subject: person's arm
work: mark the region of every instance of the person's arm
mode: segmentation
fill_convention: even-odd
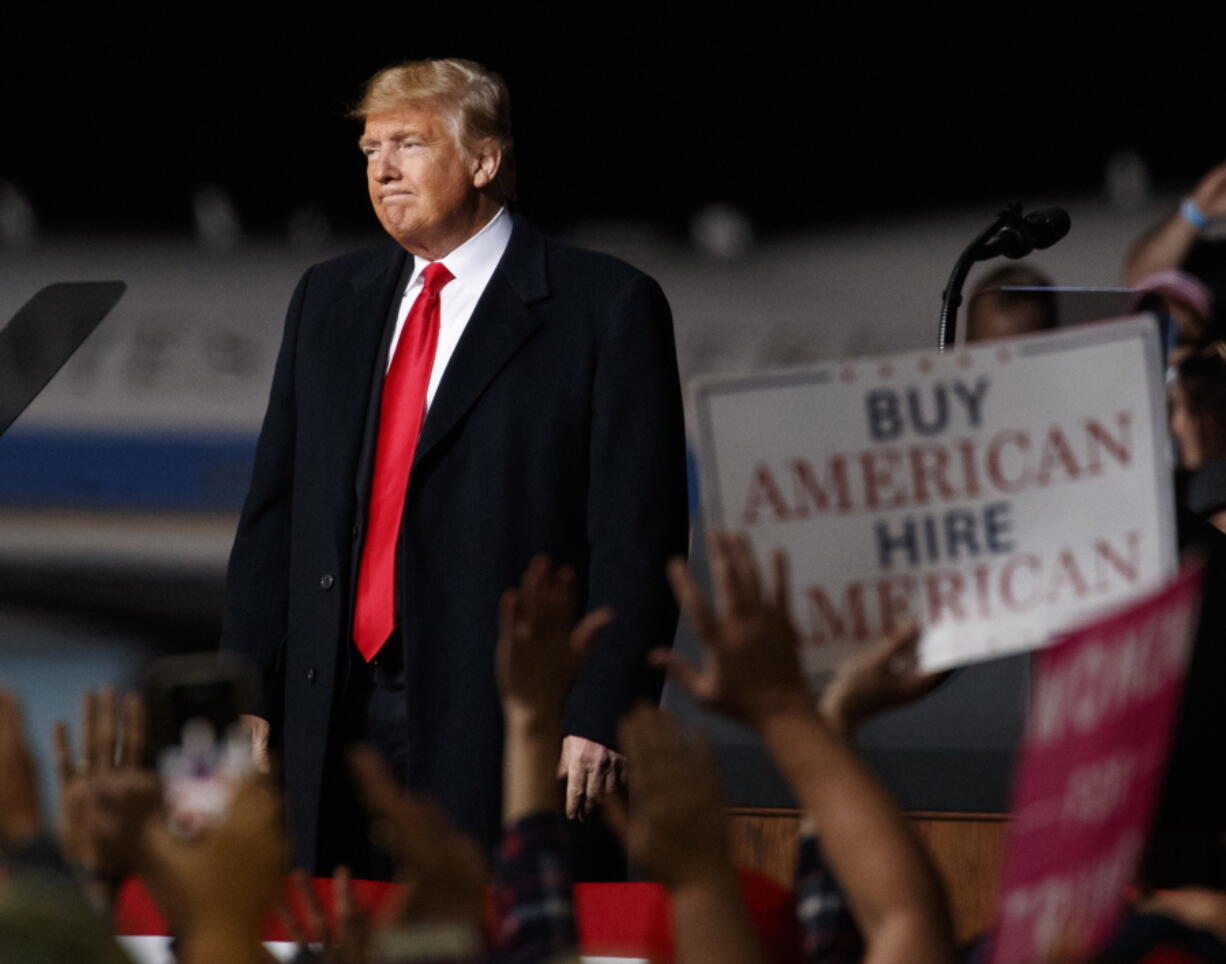
[[[628,809],[614,796],[606,805],[611,823],[623,840],[630,859],[657,879],[669,893],[676,957],[679,964],[752,964],[764,958],[744,905],[730,855],[727,823],[712,752],[708,744],[686,737],[668,713],[642,704],[624,718],[620,728],[621,743],[626,748],[630,798]]]
[[[507,827],[526,815],[559,810],[555,770],[562,740],[563,705],[597,633],[614,620],[611,610],[604,608],[591,612],[575,625],[575,575],[567,566],[554,572],[548,560],[539,556],[531,562],[518,588],[505,591],[499,605],[499,636],[496,647],[496,673],[504,719],[503,788],[503,822]]]
[[[26,739],[20,704],[15,696],[0,687],[0,890],[3,896],[0,921],[5,960],[86,959],[104,964],[130,962],[115,942],[109,919],[98,913],[99,908],[76,885],[70,870],[54,843],[45,835],[39,802],[37,767]]]
[[[108,686],[98,692],[88,691],[83,695],[79,725],[79,753],[74,747],[68,726],[62,721],[56,724],[53,735],[58,785],[57,826],[63,858],[86,875],[94,898],[109,904],[124,878],[134,870],[144,824],[160,806],[161,788],[156,774],[145,766],[147,718],[142,700],[132,693],[122,699]]]
[[[678,614],[663,574],[668,558],[686,553],[688,534],[684,425],[671,315],[661,288],[645,275],[633,274],[609,302],[593,375],[587,506],[587,607],[611,607],[619,617],[597,641],[575,683],[565,714],[564,732],[568,737],[564,762],[568,773],[568,812],[589,810],[594,797],[610,790],[619,761],[610,755],[615,745],[617,719],[649,689],[642,658],[648,648],[671,645]]]
[[[1179,268],[1199,236],[1202,226],[1191,220],[1182,206],[1155,229],[1140,239],[1129,252],[1124,265],[1124,282],[1133,287],[1154,273]],[[1194,207],[1193,217],[1199,216],[1208,219],[1226,217],[1226,161],[1210,170],[1197,185],[1187,199]]]
[[[36,772],[32,756],[25,738],[22,714],[17,697],[0,688],[0,854],[21,853],[31,849],[41,840],[43,831]]]
[[[541,961],[573,951],[576,943],[566,839],[555,772],[562,738],[563,704],[595,635],[612,620],[608,609],[596,610],[575,625],[575,576],[567,566],[555,571],[542,556],[532,561],[518,588],[505,591],[500,602],[496,674],[504,718],[503,791],[504,832],[495,864],[494,895],[501,919],[496,959],[503,962]]]
[[[261,943],[262,922],[274,905],[286,864],[287,842],[281,827],[281,799],[265,778],[259,778],[239,789],[224,820],[189,841],[175,838],[162,820],[151,820],[146,824],[141,851],[141,869],[145,882],[179,938],[177,959],[185,964],[203,964],[219,961],[253,964],[274,960]]]
[[[714,534],[709,541],[718,614],[712,611],[683,561],[671,563],[669,573],[683,610],[703,642],[705,667],[700,671],[672,651],[655,652],[652,660],[670,667],[674,677],[703,705],[738,719],[756,731],[816,828],[830,864],[850,902],[873,961],[950,960],[953,953],[948,912],[937,875],[898,808],[843,741],[822,721],[804,685],[797,654],[798,639],[789,614],[786,566],[782,554],[776,554],[772,588],[763,587],[745,538]]]
[[[762,719],[758,730],[769,753],[808,814],[812,815],[824,849],[866,937],[870,961],[952,960],[949,920],[939,880],[899,809],[845,745],[826,728],[811,706],[795,706]],[[925,949],[917,958],[916,948]]]
[[[380,908],[381,925],[375,928],[371,941],[375,961],[475,962],[484,959],[486,947],[482,932],[485,892],[488,874],[483,851],[475,840],[453,826],[435,802],[423,795],[402,789],[379,752],[369,745],[359,745],[348,751],[349,766],[369,811],[383,829],[386,843],[396,859],[399,878],[406,888],[394,901]]]
[[[257,721],[276,725],[280,714],[282,649],[287,633],[292,486],[297,425],[294,376],[298,327],[311,276],[309,270],[298,283],[289,307],[267,407],[256,449],[251,482],[243,507],[227,569],[225,600],[220,648],[241,652],[254,661],[261,675],[258,712],[247,722],[255,738],[268,732]]]
[[[837,667],[818,700],[819,713],[831,731],[846,741],[851,741],[860,723],[876,714],[918,700],[950,674],[946,673],[920,673],[916,667],[919,630],[913,623],[896,628],[873,645],[848,656]],[[811,821],[805,818],[798,841],[795,894],[808,959],[834,963],[860,961],[865,953],[862,938],[837,880],[827,867]]]
[[[569,960],[576,952],[578,941],[573,905],[573,882],[569,867],[569,829],[560,810],[556,807],[523,815],[505,827],[495,856],[492,890],[496,916],[496,941],[489,960],[503,964],[531,964],[535,962]]]

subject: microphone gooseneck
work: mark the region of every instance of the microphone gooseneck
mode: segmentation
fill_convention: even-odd
[[[962,289],[970,269],[974,263],[1000,256],[1016,259],[1024,257],[1034,250],[1048,248],[1068,234],[1071,224],[1067,211],[1058,207],[1045,208],[1023,216],[1020,202],[1014,202],[1005,206],[990,225],[974,239],[962,253],[955,265],[943,294],[938,333],[938,350],[942,352],[955,341],[957,312],[962,300]]]

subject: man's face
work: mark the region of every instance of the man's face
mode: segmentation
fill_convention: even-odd
[[[441,257],[475,233],[481,198],[478,188],[489,182],[478,161],[461,149],[446,118],[427,108],[406,107],[369,115],[359,144],[367,160],[368,189],[375,212],[385,231],[411,253],[431,259]]]

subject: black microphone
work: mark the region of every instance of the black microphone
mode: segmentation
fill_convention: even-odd
[[[1001,213],[994,231],[978,248],[974,255],[974,260],[987,260],[993,257],[1002,256],[1012,259],[1020,259],[1035,250],[1049,247],[1065,236],[1070,229],[1070,220],[1066,210],[1056,207],[1043,209],[1022,217],[1019,209],[1011,206]]]
[[[1034,250],[1047,248],[1062,239],[1070,230],[1070,217],[1064,209],[1057,207],[1046,208],[1023,216],[1020,202],[1012,202],[1005,207],[991,224],[978,235],[962,253],[957,262],[942,296],[942,305],[938,333],[938,351],[942,351],[955,340],[957,310],[962,301],[962,289],[973,263],[1001,256],[1016,259],[1022,258]]]
[[[1059,241],[1069,232],[1071,223],[1068,213],[1061,207],[1052,207],[1029,213],[1024,221],[1029,229],[1034,249],[1044,249]]]
[[[1000,225],[975,253],[974,260],[988,260],[994,257],[1002,256],[1012,259],[1020,259],[1034,249],[1026,222],[1019,218]]]

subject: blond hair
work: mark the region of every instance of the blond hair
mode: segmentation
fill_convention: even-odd
[[[380,70],[367,82],[361,99],[350,115],[363,120],[372,114],[409,107],[420,107],[435,111],[447,119],[461,148],[471,153],[484,141],[493,140],[501,149],[501,163],[493,185],[502,198],[515,198],[515,173],[509,91],[500,75],[475,62],[457,58],[411,61]]]

